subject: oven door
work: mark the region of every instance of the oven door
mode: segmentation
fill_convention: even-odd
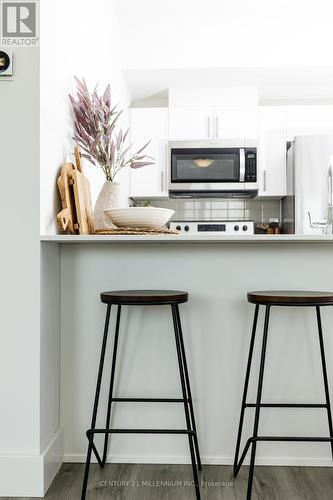
[[[221,148],[170,148],[170,164],[169,191],[239,191],[244,190],[245,186],[244,182],[245,174],[245,152],[244,148],[237,148],[225,147]]]

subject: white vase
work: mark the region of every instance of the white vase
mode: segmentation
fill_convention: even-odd
[[[121,199],[120,196],[120,184],[116,182],[110,181],[105,181],[96,202],[94,211],[94,215],[95,229],[108,229],[116,227],[112,223],[110,219],[105,215],[104,210],[111,208],[120,208]]]

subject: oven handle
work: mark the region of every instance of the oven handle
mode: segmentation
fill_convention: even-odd
[[[240,167],[239,178],[239,182],[245,182],[245,150],[244,148],[240,148],[239,151],[239,159]]]

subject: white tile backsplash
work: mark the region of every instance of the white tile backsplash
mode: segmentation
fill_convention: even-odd
[[[211,210],[207,208],[203,208],[199,207],[201,208],[195,208],[194,212],[195,220],[211,220]]]
[[[211,208],[214,209],[220,210],[221,209],[227,209],[228,207],[228,201],[226,200],[215,200],[211,201]]]
[[[225,210],[212,210],[211,215],[211,220],[216,220],[214,221],[221,220],[228,220],[228,211],[227,209]]]
[[[175,210],[174,220],[229,220],[242,219],[252,220],[256,223],[264,222],[268,222],[270,218],[280,218],[280,200],[271,200],[239,199],[235,200],[231,199],[206,199],[202,200],[197,199],[187,200],[178,199],[160,200],[155,199],[150,203],[154,206],[159,206]],[[133,203],[138,206],[142,206],[150,199]]]
[[[194,200],[188,200],[180,201],[180,200],[176,202],[178,208],[178,205],[180,210],[186,209],[184,210],[194,210],[195,206],[195,204]]]
[[[234,210],[237,209],[243,209],[244,211],[245,205],[245,201],[243,200],[229,200],[228,203],[228,209]]]
[[[186,210],[182,211],[176,211],[176,212],[172,219],[175,220],[182,220],[186,221],[195,220],[195,214],[194,210]]]
[[[228,209],[228,219],[231,220],[244,220],[245,218],[245,210],[243,209]]]

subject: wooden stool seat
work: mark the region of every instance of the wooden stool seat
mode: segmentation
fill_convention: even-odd
[[[103,303],[120,305],[153,305],[178,304],[188,302],[188,293],[181,291],[159,290],[118,290],[116,291],[109,291],[101,293],[101,300]]]
[[[309,291],[297,291],[291,290],[285,291],[276,290],[274,291],[254,291],[247,294],[248,301],[255,304],[268,305],[300,306],[333,305],[333,292]]]

